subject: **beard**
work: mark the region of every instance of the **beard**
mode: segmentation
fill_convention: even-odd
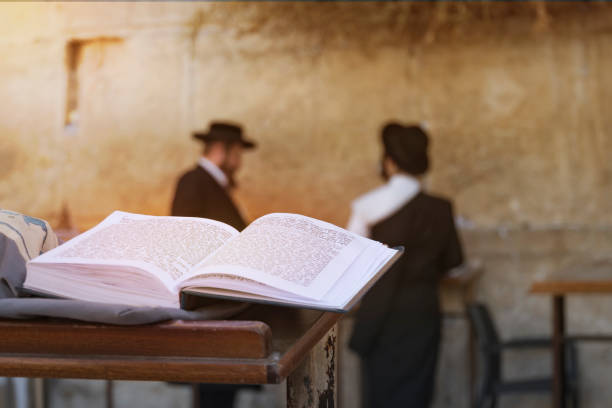
[[[236,168],[234,168],[228,165],[229,164],[225,162],[221,164],[220,168],[226,176],[228,180],[228,189],[233,189],[237,187],[237,183],[235,179]]]
[[[385,167],[384,163],[384,159],[379,162],[379,174],[384,181],[387,182],[389,179],[390,178]]]

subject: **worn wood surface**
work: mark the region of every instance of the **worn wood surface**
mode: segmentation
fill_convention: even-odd
[[[271,350],[271,330],[264,322],[250,321],[177,321],[152,325],[138,326],[118,326],[97,324],[77,323],[64,320],[32,321],[0,320],[0,350],[5,353],[25,353],[79,355],[169,356],[247,358],[266,358]]]
[[[0,376],[27,377],[142,380],[263,384],[282,382],[340,318],[340,314],[266,306],[254,306],[231,321],[184,322],[179,321],[154,325],[127,327],[85,324],[72,321],[0,321]]]
[[[338,383],[338,331],[336,324],[309,352],[288,378],[287,383],[287,408],[299,408],[306,407],[329,408],[337,407]]]
[[[595,280],[591,281],[581,280],[555,280],[537,281],[532,284],[530,292],[536,294],[598,294],[612,293],[612,278],[608,281],[599,281]]]
[[[561,270],[556,271],[545,278],[533,282],[531,287],[530,292],[536,294],[581,294],[612,293],[612,263],[606,260],[569,266]]]

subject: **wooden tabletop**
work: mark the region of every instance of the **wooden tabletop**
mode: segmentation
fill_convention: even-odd
[[[0,320],[0,376],[25,377],[147,380],[262,384],[283,382],[306,354],[336,323],[341,314],[257,305],[226,321],[175,321],[143,326],[119,326],[83,323],[65,320]]]
[[[476,259],[452,269],[442,278],[441,283],[442,287],[463,287],[471,284],[477,279],[478,279],[483,272],[484,268],[481,260]]]
[[[530,288],[530,292],[536,294],[553,294],[557,295],[570,294],[581,294],[612,293],[612,261],[602,260],[586,264],[574,265],[566,267],[559,271],[553,273],[543,279],[536,280]]]

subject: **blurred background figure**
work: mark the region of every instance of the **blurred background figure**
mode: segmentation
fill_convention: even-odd
[[[432,196],[422,191],[421,177],[428,171],[428,136],[420,127],[389,123],[382,130],[384,152],[382,163],[382,176],[388,182],[353,201],[348,229],[391,246],[404,246],[405,253],[395,266],[366,294],[358,311],[350,345],[362,358],[363,388],[364,407],[428,407],[432,401],[441,331],[441,316],[438,291],[439,280],[446,271],[462,263],[463,258],[461,245],[455,228],[452,207],[448,200]]]
[[[236,186],[235,175],[241,166],[242,160],[242,153],[244,149],[251,149],[255,148],[255,143],[244,139],[241,127],[234,124],[217,122],[211,124],[208,132],[195,132],[193,137],[205,143],[203,154],[196,167],[182,175],[178,182],[172,206],[171,215],[176,216],[184,216],[208,218],[227,223],[240,231],[247,225],[231,197],[230,190]]]
[[[183,174],[178,181],[171,211],[173,216],[201,217],[216,220],[230,225],[239,230],[246,228],[246,223],[232,199],[229,191],[236,186],[235,175],[241,166],[243,149],[255,149],[255,143],[244,138],[241,126],[229,123],[216,122],[211,124],[208,132],[195,132],[193,137],[205,143],[203,153],[196,167]],[[200,384],[198,392],[199,407],[232,408],[239,386],[222,384]]]

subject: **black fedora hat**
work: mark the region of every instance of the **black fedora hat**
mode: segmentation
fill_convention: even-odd
[[[429,138],[427,134],[421,127],[413,125],[405,126],[395,122],[390,122],[383,127],[382,134],[382,138],[386,156],[388,156],[404,171],[410,174],[417,175],[425,174],[429,167],[428,148],[429,142]]]
[[[205,142],[220,141],[230,143],[240,143],[244,148],[249,149],[255,148],[256,146],[255,142],[245,139],[243,134],[242,127],[238,125],[226,122],[211,122],[208,132],[194,132],[192,137]]]

